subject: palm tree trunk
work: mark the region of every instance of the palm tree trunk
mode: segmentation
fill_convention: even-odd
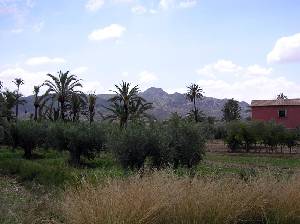
[[[61,109],[60,107],[61,111],[61,118],[64,122],[65,118],[64,109],[64,101],[61,101],[61,106],[60,104]]]
[[[36,122],[38,118],[38,106],[35,106],[35,110],[34,119]]]
[[[89,119],[90,125],[94,120],[94,115],[93,111],[89,111]]]
[[[18,120],[18,116],[19,106],[18,108],[19,104],[19,85],[17,89],[16,105],[15,112],[16,116],[16,120]]]
[[[18,108],[19,104],[17,99],[16,106],[16,113],[15,111],[16,116],[16,120],[18,120],[18,113],[19,109]]]
[[[194,107],[194,111],[195,121],[197,124],[198,120],[198,115],[196,105],[196,98],[194,98],[193,101]]]

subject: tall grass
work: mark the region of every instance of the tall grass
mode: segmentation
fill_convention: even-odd
[[[187,177],[179,177],[172,174],[161,172],[149,176],[141,178],[137,176],[128,178],[123,180],[111,180],[96,186],[85,182],[80,188],[74,188],[67,190],[62,206],[62,211],[67,223],[77,224],[116,223],[130,224],[141,223],[155,223],[159,224],[168,223],[176,224],[191,223],[267,223],[300,223],[300,176],[295,177],[288,179],[277,180],[272,177],[262,177],[255,179],[251,179],[247,182],[242,180],[223,178],[218,180],[212,179],[201,179],[197,178],[191,179]]]

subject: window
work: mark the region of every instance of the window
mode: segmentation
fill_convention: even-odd
[[[279,118],[283,118],[287,117],[287,111],[285,110],[279,110],[278,112]]]

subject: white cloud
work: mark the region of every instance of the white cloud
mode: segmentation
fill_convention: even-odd
[[[229,60],[227,60],[221,59],[214,63],[206,65],[196,71],[199,74],[205,77],[213,78],[217,78],[217,76],[223,75],[227,75],[228,77],[228,74],[234,75],[238,77],[244,77],[248,75],[268,75],[272,72],[272,68],[266,68],[256,64],[245,67],[236,64]]]
[[[121,76],[125,78],[129,77],[129,73],[127,72],[122,72]]]
[[[220,79],[216,80],[208,79],[203,79],[198,81],[198,83],[204,90],[207,96],[213,96],[219,98],[233,98],[246,101],[249,103],[255,99],[274,99],[278,93],[282,92],[286,94],[291,98],[296,98],[300,96],[298,90],[300,86],[293,82],[288,80],[284,77],[278,77],[260,76],[246,79],[238,80],[232,82]]]
[[[196,6],[197,2],[196,0],[183,0],[185,1],[182,1],[179,3],[179,7],[182,8],[190,8]]]
[[[64,58],[54,57],[56,58],[51,58],[44,56],[40,57],[33,57],[26,60],[25,64],[32,66],[40,65],[51,64],[62,64],[66,63],[66,60]]]
[[[87,10],[88,10],[93,12],[99,10],[104,4],[104,0],[88,0],[88,1],[85,6]]]
[[[36,32],[40,32],[44,27],[45,23],[46,22],[42,21],[38,23],[33,26],[33,31]]]
[[[150,83],[155,81],[159,79],[157,77],[154,73],[144,70],[146,71],[142,71],[138,76],[139,78],[139,82],[142,83]]]
[[[299,97],[299,91],[300,85],[281,76],[276,76],[272,74],[273,70],[272,68],[267,68],[256,64],[247,66],[238,65],[228,60],[220,60],[215,63],[209,64],[196,71],[202,76],[198,83],[204,90],[207,96],[213,96],[219,98],[235,98],[239,100],[245,100],[249,102],[254,99],[273,99],[278,93],[282,92],[286,94],[291,98],[295,97]]]
[[[118,24],[112,24],[109,26],[105,27],[101,29],[95,30],[91,33],[89,34],[88,38],[91,40],[100,40],[98,41],[109,39],[116,39],[121,37],[126,30],[126,28]]]
[[[87,72],[88,68],[88,67],[83,66],[81,67],[76,68],[72,70],[71,69],[71,73],[77,75],[81,75]]]
[[[23,32],[25,30],[22,28],[17,28],[19,29],[15,29],[11,30],[11,33],[15,34],[19,34]]]
[[[268,63],[274,63],[295,62],[300,62],[300,32],[296,34],[291,36],[283,37],[277,40],[274,47],[271,52],[267,55],[267,59]]]
[[[91,93],[95,92],[96,93],[101,93],[105,90],[104,89],[100,82],[98,81],[83,81],[81,82],[83,86],[82,91],[86,93]]]
[[[137,5],[135,6],[131,9],[132,13],[139,15],[145,14],[147,11],[147,10],[144,6],[140,5]]]
[[[24,81],[24,85],[22,85],[20,89],[21,93],[25,95],[25,96],[30,95],[32,95],[33,91],[33,86],[42,84],[46,79],[47,78],[46,76],[47,72],[39,71],[41,72],[34,72],[26,70],[20,67],[13,67],[11,68],[7,68],[1,71],[0,72],[0,78],[3,83],[5,88],[7,88],[11,90],[15,90],[16,89],[15,85],[12,81],[16,78],[22,78]]]
[[[154,9],[151,9],[149,10],[150,14],[157,14],[158,12],[158,11]]]
[[[163,10],[166,10],[174,8],[190,8],[196,6],[197,2],[197,0],[180,0],[182,1],[176,0],[160,0],[159,4],[159,8]]]
[[[217,74],[222,73],[236,73],[242,70],[242,67],[235,64],[232,61],[228,60],[221,59],[214,63],[206,65],[203,67],[197,70],[197,72],[198,74],[213,78],[216,77]]]
[[[272,71],[274,69],[270,68],[265,68],[255,64],[255,65],[248,66],[246,69],[247,72],[246,73],[250,75],[269,75]]]
[[[175,3],[175,0],[160,0],[159,4],[159,8],[160,8],[164,10],[166,10],[170,8],[174,7]]]

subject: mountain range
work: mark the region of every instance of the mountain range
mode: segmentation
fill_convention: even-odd
[[[149,113],[159,120],[163,120],[168,118],[172,113],[176,112],[181,115],[186,115],[193,107],[192,102],[188,101],[185,94],[177,93],[170,94],[159,88],[152,87],[140,93],[140,97],[141,96],[146,100],[153,103],[153,109]],[[219,99],[211,97],[205,97],[202,99],[197,101],[197,107],[207,116],[215,117],[217,119],[222,119],[222,110],[228,99]],[[106,100],[113,96],[113,94],[97,94],[97,100],[96,109],[98,113],[107,114],[107,110],[104,108],[110,105]],[[27,103],[19,108],[19,112],[22,117],[27,111],[27,115],[34,113],[33,96],[24,97]],[[249,108],[249,104],[243,101],[239,103],[241,110],[241,117],[246,118],[250,116]]]

